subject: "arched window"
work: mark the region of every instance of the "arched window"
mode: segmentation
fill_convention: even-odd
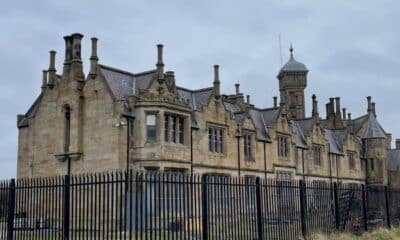
[[[64,151],[65,153],[69,152],[70,141],[70,137],[71,115],[71,110],[69,106],[67,104],[64,108],[64,123],[65,121],[64,128]]]

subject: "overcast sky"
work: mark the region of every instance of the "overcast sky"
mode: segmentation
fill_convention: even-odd
[[[320,113],[325,118],[325,105],[329,97],[341,96],[343,106],[356,117],[366,112],[366,96],[371,95],[376,103],[378,119],[387,132],[393,133],[393,139],[400,138],[400,121],[399,100],[400,96],[399,61],[400,33],[398,26],[400,5],[397,1],[255,1],[187,1],[115,1],[111,4],[102,4],[98,1],[84,1],[73,0],[63,1],[4,1],[0,9],[0,101],[0,163],[0,179],[15,176],[17,160],[17,138],[16,115],[26,112],[40,92],[42,70],[48,68],[48,50],[57,50],[57,72],[61,73],[64,54],[63,36],[77,31],[85,35],[82,48],[87,74],[91,36],[99,37],[99,53],[100,63],[134,72],[153,69],[156,61],[156,43],[165,44],[164,57],[167,70],[175,71],[177,84],[189,88],[201,88],[211,86],[213,78],[212,65],[220,64],[220,75],[223,93],[234,93],[234,83],[240,83],[242,92],[251,95],[251,102],[260,107],[272,106],[272,97],[279,94],[276,76],[281,66],[279,36],[281,40],[283,64],[288,60],[290,42],[294,43],[294,57],[308,66],[309,72],[306,92],[307,104],[307,115],[311,115],[310,100],[313,93],[318,96]]]

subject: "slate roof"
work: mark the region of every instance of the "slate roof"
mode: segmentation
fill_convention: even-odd
[[[400,149],[389,149],[387,152],[388,166],[388,170],[391,171],[400,171]]]
[[[149,86],[153,78],[153,76],[156,72],[156,70],[152,70],[140,73],[135,74],[114,68],[107,66],[103,65],[99,65],[101,74],[103,75],[113,95],[116,100],[125,100],[131,95],[137,95],[139,92],[139,90],[147,89]]]
[[[361,138],[363,139],[374,138],[386,138],[386,135],[383,129],[375,117],[374,114],[370,113],[369,115],[368,113],[368,118],[367,125],[363,133]]]
[[[292,121],[294,128],[294,129],[296,136],[296,146],[302,148],[307,148],[307,144],[305,138],[305,136],[298,122],[299,121]]]
[[[281,108],[278,107],[274,108],[260,109],[260,111],[263,117],[264,121],[266,125],[266,126],[270,126],[278,119],[280,111],[280,109]]]

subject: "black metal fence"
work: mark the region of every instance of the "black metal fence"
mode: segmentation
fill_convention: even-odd
[[[186,175],[179,173],[151,174],[117,172],[85,175],[12,180],[0,182],[0,239],[186,239],[298,239],[300,235],[307,237],[316,232],[329,233],[340,231],[358,234],[379,227],[399,226],[400,222],[400,190],[381,186],[375,187],[358,184],[340,184],[317,181],[283,181],[250,177],[232,177],[217,175]]]

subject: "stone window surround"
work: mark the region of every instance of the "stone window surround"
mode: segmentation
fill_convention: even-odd
[[[280,160],[290,160],[290,154],[291,148],[290,139],[290,135],[289,135],[282,133],[277,133],[276,135],[277,151],[277,155]],[[285,144],[283,141],[281,144],[281,139],[285,139]],[[283,150],[282,148],[283,146]]]
[[[347,155],[349,166],[349,170],[356,170],[356,152],[354,151],[347,151]]]
[[[226,144],[226,137],[227,127],[223,125],[220,125],[212,123],[207,123],[207,129],[208,147],[209,152],[212,153],[217,154],[224,155],[226,151],[225,142]],[[210,129],[214,130],[212,131],[218,130],[222,130],[222,140],[219,135],[217,138],[217,148],[221,149],[219,151],[215,151],[215,141],[210,142]],[[215,137],[215,134],[211,136]],[[212,142],[214,145],[211,145]]]
[[[147,110],[149,111],[144,111],[145,115],[145,130],[146,142],[154,142],[158,141],[159,138],[158,137],[159,133],[157,129],[158,129],[157,124],[159,120],[159,111],[151,110]],[[148,134],[148,129],[147,120],[149,115],[154,115],[155,117],[155,126],[154,124],[155,130],[155,139],[149,139]]]
[[[243,130],[243,144],[244,158],[246,161],[253,162],[255,161],[255,143],[256,145],[255,136],[255,132],[253,131],[247,130]],[[251,144],[248,144],[248,140],[249,142]]]
[[[185,138],[186,132],[186,124],[188,123],[188,119],[186,116],[166,111],[164,113],[163,125],[164,127],[164,141],[173,144],[179,144],[184,145],[187,141],[186,136]],[[173,123],[172,118],[174,117],[176,118],[176,122],[175,129],[172,129]],[[165,125],[168,121],[168,140],[166,138],[166,136],[167,138]],[[183,125],[181,126],[179,123],[179,119],[182,119],[183,123]],[[170,117],[169,118],[167,122],[166,117]],[[179,127],[184,127],[181,129]],[[174,136],[176,138],[173,138],[173,134]],[[179,132],[182,131],[182,133]]]
[[[312,146],[312,153],[314,166],[323,166],[323,160],[324,146],[322,145],[313,143]]]

